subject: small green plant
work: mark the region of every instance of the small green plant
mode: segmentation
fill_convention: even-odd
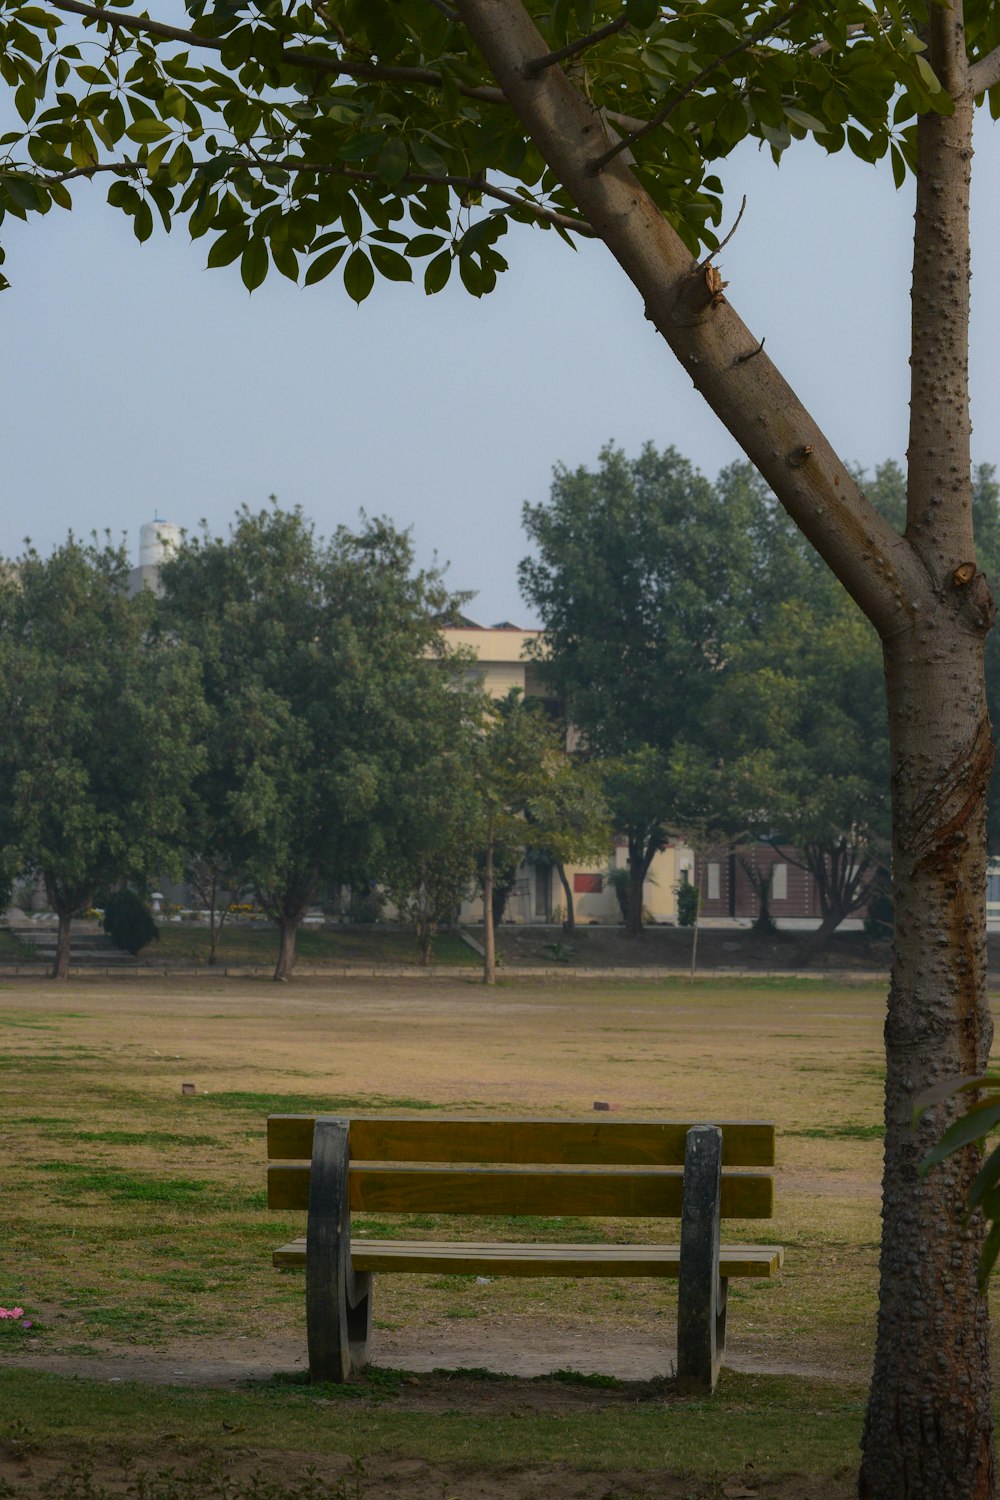
[[[677,900],[678,924],[683,927],[692,927],[696,924],[700,903],[700,893],[697,887],[689,882],[680,884],[677,890]]]
[[[158,929],[150,911],[140,896],[131,889],[125,888],[112,893],[106,900],[102,926],[116,946],[134,955],[150,943],[156,941],[159,935]]]
[[[546,945],[545,950],[550,956],[553,962],[561,964],[569,964],[575,956],[575,949],[574,945],[557,941],[551,944]]]

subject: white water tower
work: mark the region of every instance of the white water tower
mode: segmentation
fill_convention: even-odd
[[[139,568],[158,568],[179,547],[181,539],[181,529],[178,525],[157,519],[143,524],[140,530]]]

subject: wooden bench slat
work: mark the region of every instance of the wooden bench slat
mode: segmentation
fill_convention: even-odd
[[[680,1246],[656,1245],[556,1245],[533,1243],[395,1241],[352,1239],[351,1256],[355,1271],[366,1272],[523,1276],[606,1277],[677,1277],[679,1273]],[[768,1277],[775,1274],[783,1262],[783,1247],[752,1245],[721,1246],[719,1268],[722,1277]],[[304,1237],[282,1246],[273,1252],[273,1265],[286,1269],[305,1268],[306,1242]]]
[[[350,1207],[352,1211],[457,1214],[628,1217],[637,1218],[680,1217],[682,1202],[683,1173],[676,1169],[617,1170],[555,1169],[524,1170],[492,1167],[389,1166],[364,1161],[350,1166]],[[724,1218],[767,1218],[773,1214],[773,1180],[770,1175],[754,1173],[722,1173],[721,1213]],[[268,1204],[271,1209],[308,1209],[310,1167],[302,1166],[273,1166],[268,1169]]]
[[[399,1119],[351,1114],[351,1147],[353,1160],[539,1164],[683,1165],[686,1135],[693,1122],[618,1120],[545,1120],[492,1118]],[[775,1127],[772,1121],[726,1121],[718,1122],[723,1133],[723,1166],[771,1166],[775,1159]],[[273,1160],[308,1160],[312,1153],[313,1116],[272,1116],[268,1121],[268,1157]]]

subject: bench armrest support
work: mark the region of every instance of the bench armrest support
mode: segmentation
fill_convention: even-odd
[[[727,1282],[719,1276],[722,1132],[715,1125],[695,1125],[687,1134],[683,1188],[678,1299],[678,1347],[677,1386],[682,1393],[711,1393],[715,1386],[724,1350],[727,1295]]]
[[[346,1382],[352,1370],[365,1366],[371,1321],[371,1276],[366,1273],[354,1275],[351,1256],[349,1194],[348,1190],[349,1148],[349,1121],[327,1117],[316,1119],[313,1140],[306,1249],[306,1290],[307,1334],[310,1376],[313,1381]]]

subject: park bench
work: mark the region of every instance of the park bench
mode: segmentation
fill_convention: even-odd
[[[688,1392],[713,1391],[724,1350],[728,1278],[772,1276],[780,1267],[784,1251],[775,1245],[720,1245],[720,1218],[765,1219],[773,1213],[773,1175],[747,1169],[773,1165],[775,1125],[765,1122],[682,1123],[665,1121],[272,1116],[268,1125],[268,1177],[268,1205],[273,1210],[308,1210],[307,1234],[273,1252],[276,1267],[305,1269],[309,1367],[312,1380],[341,1382],[366,1365],[374,1272],[456,1273],[486,1276],[678,1277],[678,1387]],[[679,1244],[643,1243],[569,1244],[353,1238],[351,1212],[367,1213],[620,1218],[680,1218]]]

